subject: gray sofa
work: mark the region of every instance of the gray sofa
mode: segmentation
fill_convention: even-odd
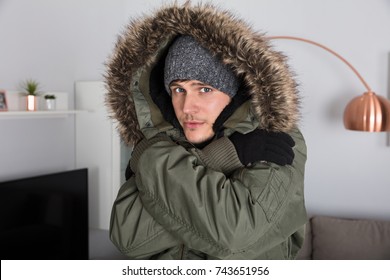
[[[383,221],[363,219],[348,219],[320,216],[313,216],[306,225],[306,235],[304,245],[296,259],[303,260],[317,259],[320,260],[354,260],[358,259],[371,260],[390,259],[390,221]]]
[[[320,216],[314,216],[308,222],[306,228],[306,235],[304,245],[297,258],[298,260],[325,259],[390,259],[390,221],[362,220],[356,220],[336,218]],[[110,241],[108,231],[104,230],[90,230],[90,259],[101,260],[126,260],[126,256],[121,254]]]

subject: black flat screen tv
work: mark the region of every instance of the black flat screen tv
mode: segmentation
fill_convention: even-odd
[[[78,169],[63,172],[9,181],[0,183],[0,255],[2,260],[36,260],[77,260],[88,259],[88,169]]]

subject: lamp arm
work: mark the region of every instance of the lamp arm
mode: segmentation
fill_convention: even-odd
[[[277,39],[284,39],[300,41],[308,43],[319,47],[327,51],[335,56],[345,63],[356,75],[360,80],[361,81],[368,92],[372,92],[371,88],[355,68],[343,57],[342,56],[331,49],[321,44],[311,40],[303,38],[291,36],[269,36],[265,38],[272,40]]]

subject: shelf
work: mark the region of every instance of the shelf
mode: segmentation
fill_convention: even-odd
[[[31,118],[64,118],[70,115],[72,115],[80,113],[85,113],[89,111],[75,110],[58,110],[56,111],[12,111],[0,112],[0,120],[3,119],[10,119]]]

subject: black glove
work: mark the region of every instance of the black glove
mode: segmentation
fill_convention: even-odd
[[[240,161],[245,165],[259,161],[266,161],[275,163],[281,165],[292,164],[294,157],[294,153],[292,149],[295,143],[291,136],[282,132],[273,132],[257,129],[247,134],[243,134],[236,132],[232,134],[229,138],[235,147]]]

